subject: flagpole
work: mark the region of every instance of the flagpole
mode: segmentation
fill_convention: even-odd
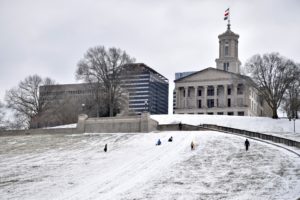
[[[228,15],[228,30],[230,30],[230,25],[231,27],[230,22],[230,7],[227,9],[229,10]]]
[[[230,9],[229,7],[226,11],[225,9],[224,20],[227,20],[228,24],[227,25],[227,30],[230,30]]]

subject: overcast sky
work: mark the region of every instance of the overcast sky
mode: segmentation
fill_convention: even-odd
[[[108,47],[117,47],[124,50],[139,62],[143,62],[168,78],[172,89],[175,72],[200,70],[209,67],[216,67],[215,60],[218,56],[218,35],[226,31],[226,23],[223,19],[225,9],[230,8],[232,31],[240,35],[239,44],[239,54],[242,65],[253,55],[259,53],[277,52],[300,63],[300,0],[294,0],[203,0],[80,0],[0,0],[0,99],[4,99],[5,91],[15,86],[28,75],[38,74],[43,77],[49,77],[62,84],[69,83],[76,83],[75,74],[77,64],[89,47],[100,45]]]

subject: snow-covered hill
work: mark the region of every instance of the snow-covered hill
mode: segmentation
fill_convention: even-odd
[[[180,132],[141,133],[131,134],[126,133],[112,134],[87,134],[65,135],[37,135],[27,136],[1,137],[0,144],[0,199],[25,199],[98,200],[164,199],[219,199],[244,200],[252,199],[293,200],[300,197],[300,162],[299,157],[287,151],[271,145],[251,140],[250,151],[246,152],[244,148],[244,138],[237,136],[210,131],[188,132]],[[191,151],[190,146],[192,140],[198,145],[195,150]],[[162,146],[154,146],[159,137],[162,142]],[[108,144],[108,153],[103,152],[104,144]],[[175,140],[171,143],[166,141],[171,135]]]
[[[247,153],[244,148],[244,137],[211,131],[195,131],[191,132],[169,131],[171,132],[99,134],[51,135],[36,135],[1,137],[0,144],[0,199],[20,199],[97,200],[162,199],[212,199],[246,200],[251,199],[294,200],[300,197],[300,159],[295,154],[275,146],[250,139],[250,149]],[[293,133],[293,123],[285,119],[275,120],[268,118],[225,116],[195,115],[152,115],[151,117],[161,124],[180,123],[196,125],[203,124],[213,124],[291,137],[299,138],[300,132],[300,120],[296,121],[296,133]],[[198,145],[195,150],[191,151],[190,146],[192,140]],[[160,138],[162,142],[162,146],[155,146],[156,141]],[[108,144],[108,153],[103,152],[104,144]],[[173,143],[166,142],[171,135],[174,139]],[[74,127],[75,123],[64,127]]]
[[[238,116],[216,115],[201,115],[175,114],[173,115],[151,115],[151,118],[159,122],[159,124],[168,124],[177,123],[181,122],[185,124],[197,125],[204,124],[214,124],[229,127],[247,130],[276,135],[283,137],[291,138],[300,141],[300,120],[295,120],[295,133],[294,130],[294,121],[290,121],[287,119],[275,119],[263,117],[256,117]],[[68,124],[70,125],[65,125],[57,127],[51,127],[54,128],[75,128],[77,124]]]
[[[294,133],[294,121],[290,121],[287,119],[275,119],[264,117],[255,117],[237,116],[215,115],[203,115],[175,114],[173,115],[151,115],[151,118],[155,119],[161,124],[179,123],[180,122],[187,124],[195,125],[204,124],[213,124],[230,127],[260,132],[270,132],[277,133],[287,132]],[[296,120],[295,125],[296,123],[296,132],[300,135],[300,120]]]
[[[294,121],[290,121],[287,119],[275,119],[263,117],[249,117],[243,116],[209,115],[189,115],[175,114],[173,115],[151,115],[151,119],[152,118],[160,123],[158,124],[168,124],[177,123],[181,122],[185,124],[197,125],[204,124],[214,124],[229,127],[247,130],[276,135],[278,136],[290,138],[295,140],[300,141],[300,120],[295,120],[295,134],[294,131]]]

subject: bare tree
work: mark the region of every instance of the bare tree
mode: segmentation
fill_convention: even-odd
[[[122,95],[122,89],[120,86],[121,84],[122,66],[126,64],[135,62],[135,59],[130,57],[126,52],[120,49],[116,48],[111,48],[107,49],[103,46],[97,46],[93,48],[90,48],[84,56],[84,58],[80,60],[77,66],[76,77],[79,80],[83,80],[91,84],[96,87],[94,90],[96,103],[98,108],[97,113],[101,112],[100,111],[100,104],[106,104],[108,108],[109,116],[113,116],[116,110],[116,105]],[[105,102],[99,102],[104,99]],[[96,115],[99,116],[99,114]]]
[[[3,129],[5,129],[5,120],[4,118],[5,114],[5,110],[4,112],[5,107],[3,103],[0,101],[0,130]]]
[[[283,105],[282,107],[285,112],[286,112],[289,119],[294,118],[299,118],[298,113],[300,110],[300,77],[298,77],[298,79],[291,84],[284,95],[283,100]],[[300,72],[300,65],[298,65],[298,69]]]
[[[17,87],[13,88],[6,92],[5,99],[7,107],[15,111],[15,116],[17,120],[20,124],[19,126],[23,126],[25,128],[29,128],[31,123],[36,120],[38,116],[41,111],[47,108],[47,101],[41,101],[39,98],[39,86],[44,85],[52,85],[56,82],[49,78],[44,78],[44,79],[37,75],[33,75],[27,77],[19,83]]]
[[[281,104],[283,96],[286,91],[299,75],[299,71],[297,69],[297,65],[291,60],[281,56],[277,53],[272,53],[268,54],[264,54],[263,56],[259,55],[255,55],[249,59],[245,65],[246,69],[250,76],[257,85],[262,95],[272,110],[273,114],[272,118],[278,118],[277,110]]]

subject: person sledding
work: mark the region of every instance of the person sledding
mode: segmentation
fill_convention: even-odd
[[[194,150],[195,149],[195,145],[193,141],[191,143],[191,150]]]
[[[168,142],[172,142],[173,141],[173,137],[171,136],[168,140]]]
[[[157,146],[161,145],[161,140],[159,138],[156,144]]]

